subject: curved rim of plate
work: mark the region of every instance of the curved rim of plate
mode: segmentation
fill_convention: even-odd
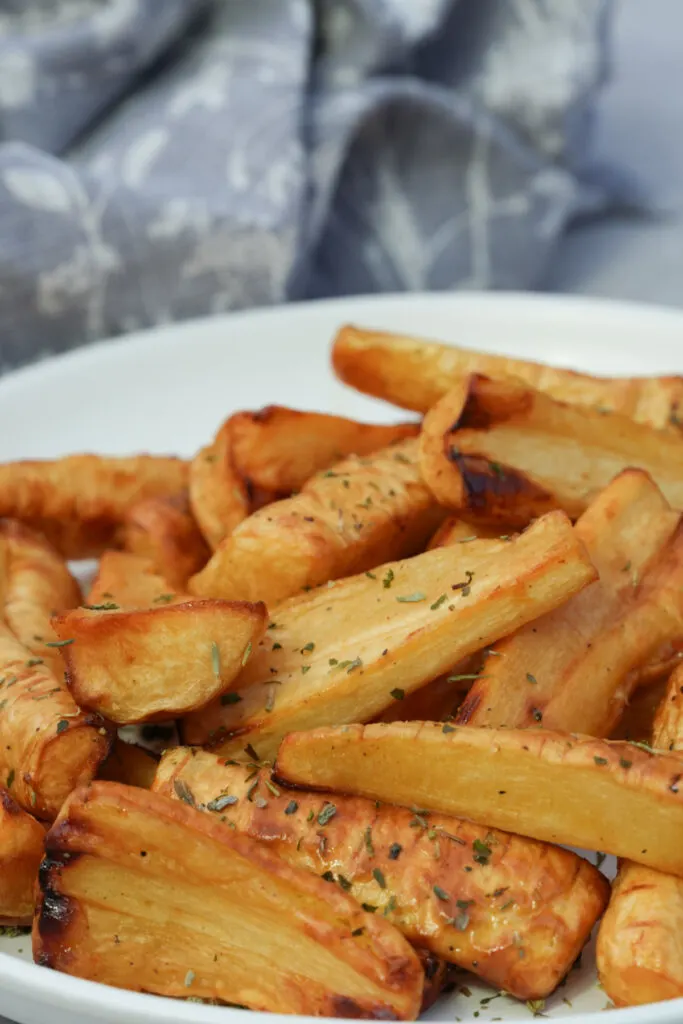
[[[574,317],[577,325],[590,322],[593,327],[612,326],[626,315],[648,329],[683,330],[683,310],[647,304],[572,296],[515,292],[495,292],[430,293],[419,292],[345,297],[281,305],[260,309],[240,311],[166,324],[100,341],[43,359],[8,373],[0,379],[0,389],[29,386],[34,376],[68,374],[75,365],[89,365],[122,358],[135,346],[156,347],[162,338],[164,345],[182,345],[198,327],[228,322],[234,325],[256,319],[275,321],[282,316],[305,317],[317,310],[339,311],[340,320],[357,320],[380,313],[383,307],[409,306],[416,302],[455,307],[495,307],[515,315],[562,313]],[[32,1000],[53,1008],[73,1012],[74,1005],[78,1005],[79,1012],[97,1017],[105,1004],[110,1008],[115,1001],[117,1015],[164,1024],[218,1024],[227,1020],[227,1013],[241,1020],[254,1019],[254,1011],[225,1006],[210,1006],[149,994],[130,991],[64,974],[17,958],[8,953],[0,952],[0,988],[19,997],[30,991]],[[615,1024],[642,1024],[644,1011],[649,1011],[654,1024],[679,1024],[683,1010],[683,997],[666,1002],[611,1010],[607,1019]],[[605,1024],[604,1010],[564,1015],[559,1019],[578,1024]],[[313,1024],[321,1018],[301,1016],[297,1019]],[[285,1021],[292,1018],[272,1012],[268,1017]]]
[[[159,325],[82,345],[66,352],[50,355],[0,376],[0,389],[26,386],[34,375],[42,376],[46,373],[67,374],[75,366],[79,368],[119,358],[130,348],[143,346],[145,350],[156,348],[162,338],[165,346],[183,345],[187,337],[201,327],[218,327],[226,322],[236,326],[258,320],[276,323],[280,317],[309,317],[322,310],[332,314],[338,309],[340,322],[359,321],[366,315],[374,318],[383,308],[410,307],[417,303],[466,309],[470,307],[482,310],[487,306],[514,316],[540,316],[558,314],[574,318],[576,325],[589,323],[598,329],[603,323],[607,328],[627,316],[631,325],[656,330],[683,329],[683,309],[633,302],[559,294],[501,291],[492,293],[472,291],[453,293],[436,293],[422,292],[374,294],[289,303],[263,308],[242,310]],[[424,337],[431,337],[426,330]]]

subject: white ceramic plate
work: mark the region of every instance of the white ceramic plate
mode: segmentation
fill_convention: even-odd
[[[683,314],[643,307],[519,295],[415,296],[342,300],[287,307],[167,327],[90,347],[40,364],[0,380],[0,460],[55,456],[86,449],[115,455],[144,450],[192,455],[230,411],[278,403],[384,421],[395,419],[397,411],[343,388],[329,372],[329,342],[339,325],[349,321],[445,339],[464,345],[610,375],[683,372]],[[255,1017],[247,1012],[130,993],[61,975],[30,963],[30,936],[0,940],[0,1013],[21,1024],[237,1024]],[[431,1010],[428,1019],[472,1022],[530,1020],[531,1010],[502,996],[486,1002],[494,993],[463,976],[462,987]],[[591,949],[563,988],[547,1002],[546,1015],[582,1024],[605,1024],[606,995],[596,985]],[[671,1003],[610,1013],[607,1019],[615,1024],[670,1024],[683,1020],[683,999]]]

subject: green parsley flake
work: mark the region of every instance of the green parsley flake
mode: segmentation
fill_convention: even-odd
[[[608,764],[608,759],[598,756],[594,756],[593,760],[594,760],[595,764],[599,766],[604,766]]]
[[[395,577],[395,575],[392,569],[388,569],[382,581],[383,586],[386,590],[391,587]]]
[[[374,868],[372,873],[375,880],[381,889],[386,889],[386,881],[384,876],[382,872],[379,868]]]
[[[221,671],[221,662],[220,649],[216,641],[213,641],[211,645],[211,656],[213,672],[216,677],[220,677]]]
[[[290,800],[290,801],[284,811],[284,815],[291,815],[295,813],[299,806],[296,800]]]
[[[390,691],[390,695],[396,700],[403,700],[405,697],[405,691],[400,688],[395,688]]]
[[[478,838],[476,838],[473,843],[473,858],[476,863],[488,866],[492,852],[491,847],[486,843]]]
[[[9,772],[6,781],[6,787],[8,790],[12,787],[15,777],[15,770],[12,768]]]
[[[253,642],[249,641],[246,646],[241,660],[241,665],[244,667],[248,661],[251,656],[252,652],[252,643]]]
[[[437,610],[447,599],[447,594],[442,594],[434,603],[430,605],[430,610]]]
[[[537,680],[535,676],[531,673],[527,672],[526,674],[526,678],[529,683],[533,684],[537,684]]]
[[[437,885],[433,885],[433,891],[439,900],[446,901],[450,899],[449,895],[444,889]]]
[[[335,804],[327,802],[320,811],[317,818],[318,824],[321,826],[325,826],[333,818],[337,811]]]
[[[222,795],[207,803],[207,809],[211,811],[219,812],[223,810],[227,807],[236,804],[238,801],[236,796],[232,795]]]
[[[58,722],[56,730],[58,736],[69,728],[69,723],[67,719],[63,719]]]
[[[414,603],[421,602],[426,600],[426,595],[421,592],[415,592],[408,595],[401,595],[396,597],[396,601],[403,603]]]
[[[74,643],[74,638],[73,638],[63,640],[46,642],[45,646],[52,648],[61,648],[70,645]]]

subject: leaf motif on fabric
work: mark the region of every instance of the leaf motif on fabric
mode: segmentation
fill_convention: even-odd
[[[144,182],[150,172],[153,164],[170,139],[170,132],[165,128],[159,127],[149,131],[140,137],[129,147],[122,160],[121,172],[124,183],[131,188],[139,188]]]
[[[13,197],[31,208],[59,213],[69,212],[72,207],[69,191],[58,177],[44,169],[25,166],[8,167],[3,173],[2,180],[7,190]]]

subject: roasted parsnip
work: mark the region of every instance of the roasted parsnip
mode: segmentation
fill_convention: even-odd
[[[679,427],[679,412],[683,406],[683,377],[603,378],[527,361],[402,335],[345,326],[338,333],[332,352],[333,368],[340,379],[358,390],[406,409],[425,413],[464,376],[473,373],[495,376],[515,377],[559,400],[619,412],[636,421],[658,428]]]
[[[149,559],[154,567],[175,588],[182,590],[190,576],[199,571],[208,560],[209,550],[190,512],[186,494],[182,494],[175,497],[145,499],[135,504],[127,513],[120,535],[120,543],[126,551]]]
[[[53,674],[49,667],[19,643],[4,625],[0,624],[0,778],[14,799],[24,808],[41,819],[53,820],[68,795],[75,787],[91,780],[110,749],[111,737],[99,716],[79,710],[61,678]]]
[[[16,520],[0,520],[0,616],[14,635],[34,656],[43,660],[61,677],[63,666],[59,649],[45,645],[57,639],[50,621],[53,615],[76,607],[81,601],[80,589],[61,557],[43,537]]]
[[[40,894],[34,929],[34,955],[38,964],[119,987],[181,998],[201,998],[283,1013],[392,1019],[415,1019],[420,1008],[424,979],[421,963],[403,936],[383,916],[369,914],[339,888],[285,863],[275,853],[189,806],[140,789],[100,781],[71,795],[46,842],[46,857],[40,869]]]
[[[631,861],[623,861],[620,865],[608,909],[599,929],[596,955],[600,981],[610,998],[619,1006],[635,1005],[683,997],[683,880]],[[652,745],[661,750],[680,753],[683,749],[683,668],[679,667],[672,676],[654,722],[652,733]],[[671,790],[678,791],[678,780],[671,782]]]
[[[189,496],[191,511],[209,548],[214,551],[240,522],[248,516],[252,510],[250,498],[246,485],[234,468],[232,458],[231,433],[231,420],[227,419],[218,431],[212,444],[200,450],[191,462],[189,476]]]
[[[178,604],[188,600],[187,595],[176,593],[168,580],[159,573],[150,559],[126,552],[106,551],[100,559],[98,570],[88,595],[86,609],[103,611],[124,610],[133,610]]]
[[[683,591],[683,563],[680,555],[674,555],[683,542],[675,535],[681,515],[672,510],[648,475],[640,470],[626,470],[604,489],[576,524],[575,530],[601,577],[550,614],[536,620],[497,644],[460,710],[456,723],[483,726],[527,727],[542,722],[550,728],[579,731],[598,736],[609,735],[635,686],[639,669],[647,664],[657,646],[662,630],[683,635],[683,599],[679,616],[672,613],[672,602],[665,593],[676,585]],[[662,579],[654,595],[648,582],[652,575]],[[568,711],[567,719],[560,718],[559,703]],[[653,632],[652,617],[656,616],[660,627]],[[655,568],[659,558],[666,570]]]
[[[0,516],[18,519],[41,532],[67,558],[83,558],[92,556],[113,545],[118,530],[131,506],[144,498],[172,496],[182,492],[187,485],[188,465],[180,459],[147,455],[117,458],[94,455],[73,455],[55,460],[14,462],[0,465]]]
[[[265,605],[211,600],[191,600],[182,604],[170,604],[134,611],[104,610],[79,610],[53,619],[54,628],[64,646],[67,684],[78,705],[98,712],[119,725],[148,721],[163,721],[202,706],[225,692],[237,677],[264,633],[268,621]]]
[[[35,900],[34,892],[38,868],[42,858],[45,834],[44,828],[14,801],[4,786],[0,785],[0,926],[16,925],[23,926],[31,923]]]
[[[427,413],[420,439],[420,467],[425,481],[440,503],[482,523],[524,526],[529,520],[553,508],[562,508],[575,519],[598,493],[622,470],[634,465],[647,470],[673,508],[683,509],[683,438],[678,431],[656,430],[620,415],[563,403],[514,379],[492,379],[475,375],[464,378]]]
[[[267,844],[285,861],[337,883],[361,903],[383,913],[414,944],[468,970],[521,999],[539,999],[549,994],[569,969],[589,935],[608,898],[609,884],[591,865],[567,851],[501,833],[489,833],[486,828],[440,815],[427,815],[357,797],[326,798],[316,793],[278,789],[266,768],[230,763],[202,751],[179,747],[164,754],[154,785],[155,791],[215,813],[242,834]],[[475,855],[480,846],[491,850],[488,859]]]
[[[301,489],[312,476],[351,455],[365,456],[398,442],[419,435],[419,423],[407,423],[388,426],[374,425],[327,414],[300,411],[280,406],[269,406],[259,411],[238,413],[231,418],[232,457],[234,469],[249,490],[259,489],[286,497]]]
[[[368,720],[458,664],[463,658],[557,606],[596,577],[594,569],[565,515],[552,513],[509,542],[485,540],[435,549],[402,562],[392,563],[292,599],[276,608],[266,636],[233,686],[237,691],[185,718],[183,732],[187,743],[215,742],[226,755],[241,751],[250,743],[264,759],[273,756],[282,737],[294,729]]]
[[[278,752],[275,777],[285,783],[359,795],[458,816],[537,839],[604,851],[683,877],[683,848],[679,839],[683,828],[683,788],[679,794],[679,781],[683,779],[683,766],[678,756],[650,753],[633,744],[537,730],[456,728],[436,723],[382,723],[323,728],[287,735]]]
[[[305,589],[373,567],[391,559],[407,557],[421,550],[444,515],[422,482],[417,464],[417,440],[408,440],[363,459],[352,457],[310,480],[298,495],[262,509],[237,526],[215,553],[204,570],[189,581],[189,589],[194,594],[236,600],[264,600],[270,606]]]

